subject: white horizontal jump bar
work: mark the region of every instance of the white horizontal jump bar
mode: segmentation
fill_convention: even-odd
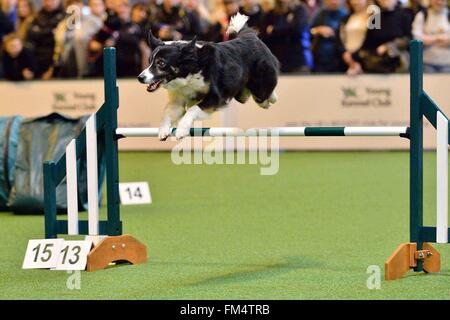
[[[406,134],[408,127],[334,127],[330,128],[326,127],[281,127],[244,129],[228,127],[217,127],[208,129],[206,136],[253,136],[263,134],[269,134],[281,136],[302,136],[309,135],[314,136],[318,135],[329,136],[338,136],[340,132],[342,136],[398,136]],[[159,129],[157,128],[116,128],[116,134],[126,137],[158,137]],[[331,130],[331,133],[320,134],[321,130],[325,130]],[[174,135],[174,131],[172,128],[172,136]],[[201,128],[197,128],[194,130],[201,130]]]
[[[408,127],[345,127],[344,132],[346,136],[396,136],[403,135],[407,133]]]

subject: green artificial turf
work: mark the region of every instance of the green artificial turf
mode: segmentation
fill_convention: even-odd
[[[173,165],[169,153],[121,153],[120,158],[120,181],[149,181],[154,204],[135,206],[122,206],[122,217],[125,232],[132,234],[148,246],[149,261],[144,265],[115,267],[93,273],[81,272],[81,290],[68,290],[66,283],[71,275],[63,271],[35,270],[22,270],[21,266],[28,239],[43,238],[43,216],[19,216],[0,212],[0,298],[5,299],[450,299],[450,245],[436,245],[442,256],[442,273],[434,275],[410,273],[401,280],[389,282],[382,280],[380,290],[367,289],[367,268],[372,265],[380,266],[382,276],[384,262],[401,242],[408,242],[408,154],[403,152],[294,152],[280,154],[279,174],[272,176],[260,176],[259,165]],[[425,205],[426,223],[434,225],[435,155],[428,152],[425,156]]]

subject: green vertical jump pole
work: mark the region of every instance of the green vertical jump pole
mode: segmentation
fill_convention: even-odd
[[[44,208],[45,230],[45,237],[48,239],[57,238],[57,217],[56,194],[56,176],[55,178],[56,167],[55,162],[51,161],[46,161],[43,166],[44,190]]]
[[[424,227],[423,220],[423,117],[427,118],[436,129],[436,112],[440,110],[432,101],[425,92],[423,88],[423,44],[419,41],[415,40],[411,42],[410,53],[411,58],[410,63],[410,126],[409,131],[410,147],[410,243],[401,243],[385,263],[385,280],[392,280],[399,279],[411,269],[417,272],[423,271],[436,273],[440,271],[440,254],[436,249],[431,246],[430,242],[436,242],[436,227]]]
[[[129,235],[122,235],[122,223],[120,219],[119,176],[118,151],[118,137],[116,133],[117,125],[117,111],[119,104],[118,88],[116,84],[116,57],[114,48],[105,48],[103,56],[104,76],[105,102],[101,109],[97,113],[97,129],[101,126],[104,140],[101,142],[105,144],[106,164],[107,204],[107,223],[106,227],[108,236],[113,236],[104,239],[96,246],[89,253],[86,271],[94,271],[107,268],[111,262],[126,261],[132,264],[146,263],[147,259],[147,249],[145,245]],[[115,249],[116,245],[120,250]]]
[[[97,119],[97,123],[103,122],[104,128],[104,138],[106,158],[106,172],[107,194],[107,216],[108,220],[107,231],[108,235],[122,235],[122,223],[120,219],[119,176],[118,151],[118,140],[116,135],[117,123],[117,110],[119,106],[119,97],[118,88],[116,82],[116,55],[115,48],[110,47],[104,49],[103,60],[105,106],[105,112],[100,116],[104,116],[104,119]]]
[[[419,41],[412,41],[410,51],[411,56],[410,69],[410,242],[417,243],[417,250],[422,250],[423,245],[421,234],[423,226],[423,112],[422,108],[423,84],[423,44]],[[423,271],[422,260],[417,260],[417,267],[413,270],[418,271]]]
[[[130,235],[122,235],[122,223],[120,219],[118,151],[118,137],[116,133],[117,125],[117,110],[119,106],[118,88],[116,84],[115,48],[105,48],[103,57],[104,61],[104,86],[105,102],[96,114],[97,146],[100,142],[101,148],[105,147],[106,161],[107,207],[107,221],[99,221],[100,235],[108,235],[92,248],[87,257],[86,271],[94,271],[107,268],[113,262],[121,262],[126,261],[132,264],[145,263],[147,259],[147,247]],[[58,234],[67,234],[68,221],[58,221],[56,216],[57,212],[56,201],[56,187],[66,174],[65,167],[66,158],[64,156],[56,162],[48,162],[44,163],[45,211],[45,230],[47,238],[56,238]],[[86,148],[86,128],[77,139],[77,159],[81,158],[79,153]],[[88,234],[88,221],[79,221],[79,226],[82,234]],[[122,250],[115,250],[116,246]]]

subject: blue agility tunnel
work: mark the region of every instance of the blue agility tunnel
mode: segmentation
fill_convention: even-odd
[[[0,117],[0,209],[6,210],[8,202],[10,191],[14,182],[15,164],[17,148],[19,137],[19,133],[20,125],[23,119],[21,116],[14,116],[10,117]]]
[[[74,118],[68,117],[55,113],[43,117],[26,119],[20,116],[6,117],[0,118],[0,209],[25,214],[38,214],[43,212],[43,202],[44,198],[42,166],[42,161],[57,159],[64,154],[66,144],[83,130],[88,117]],[[78,192],[79,206],[82,210],[87,208],[87,189],[86,185],[87,173],[85,162],[81,161],[78,164],[78,171],[80,175],[80,188]],[[58,187],[57,196],[57,208],[61,211],[67,209],[66,182],[62,181]],[[100,195],[105,168],[104,164],[104,153],[100,147],[98,154],[99,166],[99,189]]]

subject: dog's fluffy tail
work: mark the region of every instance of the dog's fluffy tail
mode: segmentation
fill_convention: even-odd
[[[228,27],[226,31],[228,35],[238,34],[245,26],[249,18],[248,16],[241,14],[238,12],[237,14],[232,17],[231,17],[229,26]]]

